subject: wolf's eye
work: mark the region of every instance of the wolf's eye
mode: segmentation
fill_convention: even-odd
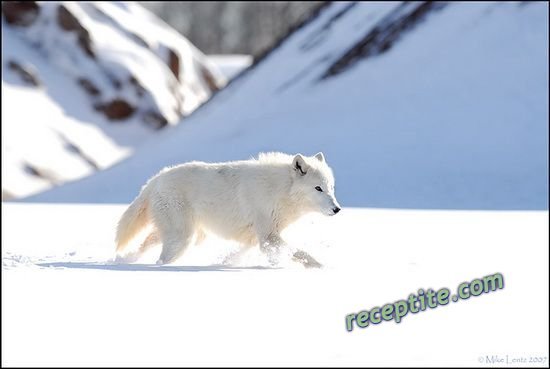
[[[320,192],[323,192],[322,188],[320,186],[316,186],[315,189]]]

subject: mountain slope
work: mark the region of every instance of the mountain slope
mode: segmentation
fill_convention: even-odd
[[[343,206],[470,209],[546,209],[548,198],[548,3],[466,3],[432,4],[423,2],[359,3],[337,2],[323,8],[316,17],[293,33],[256,65],[233,82],[180,126],[161,132],[158,138],[119,165],[89,178],[29,199],[33,201],[92,202],[130,202],[147,179],[164,166],[191,160],[221,161],[246,158],[261,151],[276,150],[309,154],[322,150],[335,171],[338,198]]]
[[[69,180],[73,180],[107,167],[118,161],[145,140],[155,135],[157,130],[168,124],[176,124],[224,85],[225,79],[206,57],[184,38],[138,5],[133,3],[100,2],[92,3],[58,2],[2,2],[2,31],[3,39],[2,62],[2,106],[4,166],[3,173],[7,179],[3,187],[3,197],[18,197],[28,195]]]

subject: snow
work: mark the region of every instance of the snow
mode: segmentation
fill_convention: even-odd
[[[452,3],[427,15],[426,19],[402,34],[387,52],[358,61],[343,73],[321,80],[329,67],[370,30],[399,6],[396,2],[350,4],[338,2],[327,7],[312,21],[294,33],[269,55],[238,78],[180,125],[165,131],[121,164],[88,178],[33,197],[28,201],[129,203],[143,183],[164,166],[193,160],[222,161],[248,158],[264,151],[302,152],[310,155],[322,150],[335,173],[338,199],[343,206],[394,208],[523,210],[547,210],[548,198],[548,3]]]
[[[209,97],[211,92],[200,76],[198,68],[208,62],[202,53],[174,30],[136,3],[119,4],[112,2],[101,2],[80,4],[71,2],[42,3],[40,10],[45,21],[38,22],[28,29],[18,31],[30,42],[39,44],[44,54],[48,56],[53,63],[75,78],[85,75],[91,76],[92,82],[102,90],[104,100],[122,96],[134,106],[141,102],[134,93],[131,85],[126,85],[122,91],[112,86],[112,78],[124,83],[130,75],[134,76],[150,94],[161,114],[173,123],[181,118],[181,114],[188,114]],[[55,19],[60,4],[71,12],[91,35],[95,58],[91,58],[75,46],[73,35],[62,31],[51,23]],[[168,57],[167,52],[168,48],[175,50],[181,59],[179,72],[182,81],[177,81],[167,64]],[[224,79],[214,67],[211,71],[214,77],[219,77],[221,87]],[[172,92],[173,88],[177,90],[181,96]],[[141,41],[135,41],[138,36]]]
[[[254,249],[248,259],[236,265],[219,264],[220,255],[227,254],[234,245],[212,238],[192,248],[175,265],[159,266],[148,263],[158,255],[158,247],[137,264],[118,265],[108,261],[113,257],[114,224],[126,207],[118,205],[36,204],[2,204],[2,305],[3,365],[119,365],[123,366],[242,365],[431,365],[477,366],[484,355],[548,356],[548,212],[512,211],[437,211],[346,208],[335,217],[307,216],[284,234],[289,243],[299,244],[325,264],[318,271],[295,266],[271,269]],[[504,289],[406,317],[400,324],[386,322],[348,333],[345,328],[345,315],[402,299],[422,288],[450,288],[453,292],[459,283],[495,273],[503,273]]]
[[[229,80],[235,77],[241,72],[251,65],[253,61],[253,57],[251,55],[237,54],[211,54],[207,55],[207,59],[212,63],[217,66],[223,75]]]
[[[156,136],[156,129],[144,123],[142,114],[153,111],[162,114],[174,125],[209,98],[212,92],[201,75],[200,68],[205,68],[222,87],[226,78],[207,60],[205,56],[184,38],[137,4],[49,2],[40,4],[40,17],[29,27],[14,27],[2,20],[2,71],[3,195],[14,198],[32,195],[64,182],[79,179],[119,162],[147,140]],[[57,9],[60,4],[66,7],[90,33],[96,59],[92,59],[78,47],[74,34],[62,30],[57,23]],[[108,101],[115,98],[122,98],[139,108],[133,117],[120,121],[112,121],[94,109],[94,104]],[[39,87],[26,85],[7,65],[13,61],[32,70],[41,83]],[[167,65],[169,47],[180,56],[180,82],[176,79]],[[90,97],[77,83],[78,78],[86,78],[102,92],[98,97]],[[142,98],[137,95],[134,85],[127,82],[130,74],[143,86],[145,92]],[[38,170],[41,176],[29,173],[25,166],[30,166]],[[148,47],[136,42],[136,36],[147,41]],[[122,83],[120,89],[113,86],[114,78]]]
[[[180,118],[177,113],[189,114],[208,98],[211,93],[198,68],[203,65],[210,71],[221,88],[225,83],[225,78],[202,53],[180,34],[144,8],[136,3],[130,2],[121,6],[112,2],[98,2],[93,5],[110,16],[114,21],[127,32],[139,35],[156,53],[135,52],[136,44],[126,37],[119,40],[110,39],[111,33],[101,38],[105,45],[98,45],[98,48],[104,48],[107,52],[116,45],[116,53],[111,52],[106,55],[110,62],[131,66],[130,68],[148,90],[154,91],[153,99],[161,108],[161,112],[173,123]],[[167,93],[171,91],[163,86],[170,74],[165,65],[157,70],[151,67],[161,65],[155,62],[158,57],[166,58],[162,53],[167,47],[177,51],[181,59],[180,68],[181,81],[175,85],[183,98],[181,102],[176,101],[178,97]],[[136,54],[142,56],[136,63]],[[181,103],[182,109],[176,108]]]
[[[71,80],[68,76],[48,64],[43,57],[27,45],[19,42],[11,29],[3,26],[2,81],[2,174],[3,180],[1,188],[16,197],[22,197],[51,187],[53,183],[40,177],[26,173],[24,169],[25,164],[29,164],[46,172],[61,182],[76,179],[93,173],[94,169],[78,155],[66,148],[67,141],[76,146],[85,154],[90,157],[99,168],[105,168],[124,158],[129,152],[127,146],[142,140],[152,132],[133,121],[133,133],[129,132],[128,127],[116,127],[92,112],[92,108],[86,106],[85,96]],[[35,88],[21,84],[17,78],[6,66],[6,61],[16,58],[34,66],[41,81],[46,87]],[[81,111],[75,116],[74,112],[66,109],[71,106]]]

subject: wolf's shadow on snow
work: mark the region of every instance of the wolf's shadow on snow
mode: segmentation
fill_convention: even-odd
[[[253,266],[246,266],[240,267],[224,265],[192,266],[165,265],[147,264],[105,264],[89,262],[50,262],[46,263],[37,263],[36,266],[44,267],[78,269],[106,270],[115,271],[131,271],[170,272],[203,272],[207,271],[228,272],[236,272],[248,270],[268,270],[281,269],[275,267]]]

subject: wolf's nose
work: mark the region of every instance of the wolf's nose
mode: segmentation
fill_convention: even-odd
[[[339,212],[341,209],[342,208],[336,207],[332,209],[335,214]]]

